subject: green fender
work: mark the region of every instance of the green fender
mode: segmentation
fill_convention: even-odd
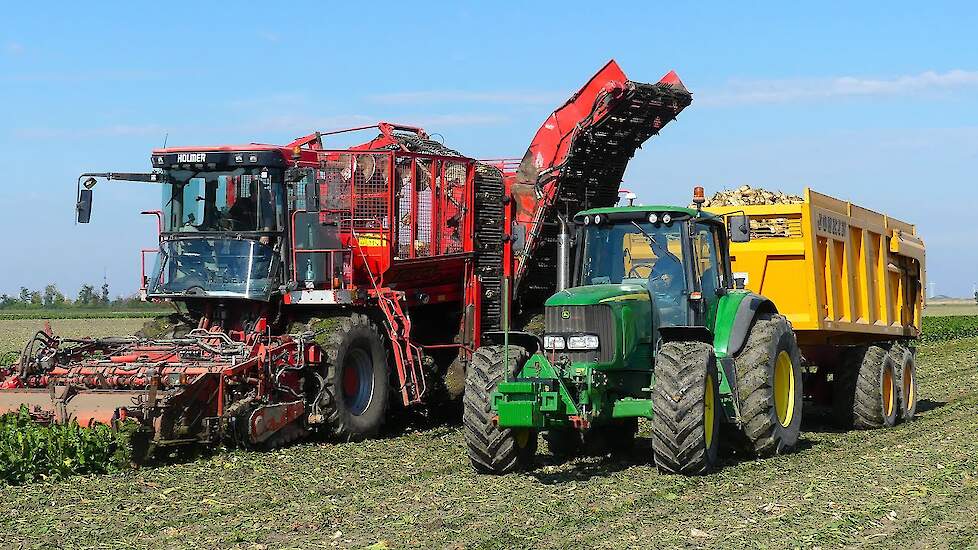
[[[758,314],[766,313],[771,314],[777,313],[777,309],[772,301],[762,296],[749,291],[731,290],[719,298],[714,319],[712,319],[714,339],[714,348],[717,358],[734,357],[740,350],[746,341],[754,321]]]

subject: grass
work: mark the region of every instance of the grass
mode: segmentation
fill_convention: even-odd
[[[54,319],[50,321],[54,333],[59,336],[77,338],[89,336],[99,337],[132,334],[146,323],[146,319],[140,318],[126,318],[122,319]],[[44,326],[44,320],[0,320],[0,365],[5,365],[13,363],[19,355],[28,339]]]
[[[921,405],[918,420],[886,430],[840,433],[810,418],[798,453],[759,461],[727,460],[719,472],[698,479],[659,475],[649,463],[649,439],[641,437],[635,453],[626,460],[592,458],[559,464],[542,445],[538,468],[528,473],[500,477],[476,476],[466,463],[461,432],[456,425],[439,426],[357,444],[308,443],[269,453],[230,452],[151,469],[0,489],[0,547],[139,548],[198,548],[425,547],[507,548],[514,547],[729,547],[770,548],[854,545],[876,547],[960,547],[978,544],[978,388],[978,337],[920,345],[919,366]]]
[[[978,303],[971,301],[960,301],[956,302],[945,302],[928,304],[923,308],[923,316],[973,316],[978,315]]]
[[[9,320],[20,320],[71,319],[109,319],[132,318],[147,318],[172,313],[172,309],[143,309],[125,310],[91,309],[74,308],[72,309],[32,309],[18,310],[12,309],[0,310],[0,321]]]

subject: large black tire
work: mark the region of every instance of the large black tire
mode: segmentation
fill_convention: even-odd
[[[537,445],[537,431],[530,429],[501,429],[493,421],[491,398],[497,386],[505,378],[505,348],[501,346],[485,346],[477,349],[468,368],[463,399],[463,425],[468,457],[474,469],[481,473],[500,475],[527,468],[532,464]],[[510,372],[516,371],[515,366],[524,364],[528,356],[523,348],[509,346]]]
[[[719,445],[720,405],[716,359],[711,346],[698,342],[668,342],[661,347],[655,358],[655,380],[653,391],[652,445],[655,464],[661,472],[673,474],[696,475],[707,473],[716,465]]]
[[[915,415],[918,401],[915,354],[915,350],[900,343],[895,343],[891,349],[891,354],[894,360],[896,372],[896,382],[898,390],[900,418],[904,421],[908,421],[913,419]]]
[[[756,456],[762,457],[789,452],[795,447],[800,436],[802,416],[803,395],[800,351],[790,324],[784,316],[772,315],[756,319],[742,351],[735,358],[737,374],[737,385],[740,411],[747,450]]]
[[[887,346],[881,345],[854,348],[846,358],[840,391],[846,392],[839,398],[843,406],[851,403],[850,412],[838,411],[842,419],[841,426],[859,429],[872,429],[895,426],[899,416],[897,369],[893,356]]]
[[[323,345],[325,390],[321,398],[320,407],[325,418],[326,431],[333,436],[346,441],[359,441],[376,435],[385,421],[390,399],[389,368],[386,341],[380,334],[377,326],[366,315],[355,313],[339,320],[326,336]]]

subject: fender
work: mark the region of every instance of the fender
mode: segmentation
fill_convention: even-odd
[[[728,292],[721,297],[717,310],[714,328],[714,348],[718,357],[731,357],[737,354],[745,343],[754,321],[759,314],[776,314],[777,310],[773,302],[765,297],[751,292]]]

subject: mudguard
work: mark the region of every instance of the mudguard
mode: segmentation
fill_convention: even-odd
[[[718,357],[732,357],[738,353],[745,343],[757,314],[772,314],[777,313],[776,307],[772,301],[760,295],[750,292],[729,292],[720,298],[714,325],[714,348]]]

